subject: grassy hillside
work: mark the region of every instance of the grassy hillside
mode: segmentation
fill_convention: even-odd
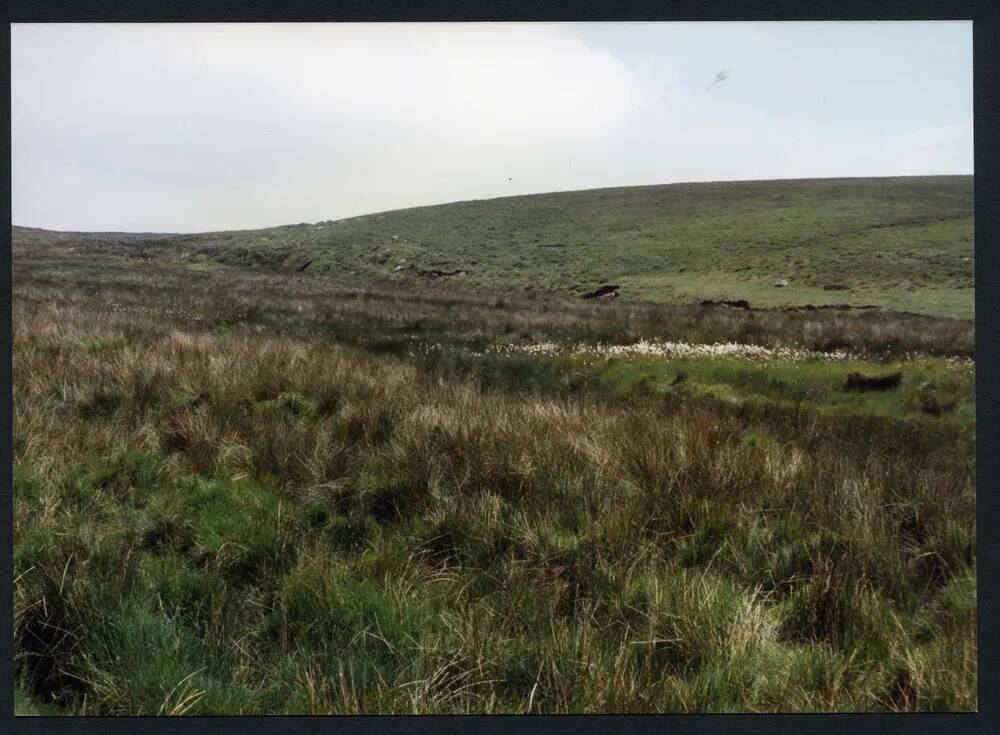
[[[702,298],[747,299],[754,305],[849,303],[967,318],[974,314],[972,177],[908,177],[879,179],[838,179],[688,184],[607,189],[513,197],[408,209],[341,220],[256,230],[183,235],[74,234],[15,228],[15,248],[47,247],[138,259],[160,258],[181,261],[186,269],[203,270],[222,264],[324,275],[343,285],[374,279],[406,282],[443,279],[475,290],[535,289],[576,295],[605,280],[621,284],[626,299],[679,304]],[[790,282],[784,289],[773,286],[780,278]]]

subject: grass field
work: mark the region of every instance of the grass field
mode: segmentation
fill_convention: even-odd
[[[428,279],[320,241],[309,251],[314,226],[232,236],[89,236],[14,231],[14,480],[16,709],[21,714],[967,711],[976,709],[975,334],[971,318],[971,210],[967,178],[665,187],[554,195],[392,213],[325,226],[359,249],[399,233],[393,256],[442,270],[479,267],[467,277]],[[759,303],[841,301],[889,304],[908,311],[739,309],[692,305],[690,297],[709,297],[712,268],[728,269],[716,295]],[[770,273],[815,221],[828,223],[807,246],[815,261],[778,274],[809,288],[769,291]],[[903,373],[899,388],[877,393],[844,391],[848,374],[885,375]],[[580,300],[574,291],[605,279],[623,283],[623,297],[607,305]],[[836,258],[868,268],[850,291],[823,291],[826,282],[850,272]],[[536,238],[580,253],[550,269]],[[703,275],[697,281],[655,263],[668,253]],[[639,249],[629,224],[658,234]],[[796,222],[778,248],[778,218]],[[739,229],[731,261],[716,258]],[[752,274],[760,291],[734,290]],[[899,256],[877,270],[877,252]],[[750,239],[756,221],[768,243]]]

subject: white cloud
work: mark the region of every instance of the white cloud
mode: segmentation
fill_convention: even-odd
[[[475,24],[52,25],[12,27],[13,210],[16,223],[69,229],[197,230],[250,227],[333,218],[392,208],[509,194],[679,181],[972,171],[970,28],[949,24]],[[729,76],[717,85],[710,82],[724,68]]]
[[[457,29],[444,26],[252,26],[41,28],[16,28],[14,85],[15,193],[27,192],[38,165],[62,181],[71,168],[78,174],[66,197],[90,204],[91,219],[78,225],[102,227],[103,212],[133,210],[131,220],[178,228],[249,226],[344,215],[364,208],[435,202],[471,188],[496,193],[489,183],[513,178],[511,155],[530,162],[565,156],[615,135],[639,103],[639,84],[626,66],[609,54],[593,51],[566,30],[549,26],[503,26],[488,24]],[[216,200],[216,206],[204,212],[181,212],[191,193]],[[27,197],[15,196],[15,214],[30,221],[41,216]],[[112,186],[117,176],[128,188]],[[432,185],[440,179],[446,193]],[[220,186],[240,195],[228,197]]]

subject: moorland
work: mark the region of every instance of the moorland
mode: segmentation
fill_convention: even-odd
[[[13,228],[15,642],[18,714],[967,711],[976,709],[975,351],[971,179],[966,176],[675,185],[562,193],[452,204],[254,231],[194,234],[68,233]],[[606,302],[579,297],[604,282],[620,285],[620,297]],[[901,376],[878,390],[858,389],[854,376]],[[748,309],[708,302],[745,299]]]

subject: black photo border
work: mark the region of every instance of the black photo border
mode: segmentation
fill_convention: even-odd
[[[194,732],[329,733],[498,733],[519,732],[572,733],[707,733],[766,732],[808,735],[815,733],[979,733],[1000,732],[998,711],[1000,638],[992,624],[1000,622],[997,576],[1000,499],[997,494],[999,404],[992,377],[1000,375],[1000,299],[993,297],[1000,273],[1000,227],[995,206],[1000,202],[997,83],[1000,55],[997,0],[744,0],[656,2],[652,0],[568,0],[487,2],[480,0],[355,0],[332,2],[299,0],[9,0],[10,23],[95,22],[177,22],[576,21],[640,21],[969,20],[973,21],[975,174],[975,215],[977,466],[978,713],[941,714],[517,715],[270,717],[105,718],[99,717],[13,717],[12,379],[11,212],[10,127],[2,143],[7,165],[2,179],[8,226],[0,255],[0,471],[0,673],[0,733],[166,733],[181,730]],[[10,34],[4,34],[0,51],[8,72],[1,93],[10,111]]]

